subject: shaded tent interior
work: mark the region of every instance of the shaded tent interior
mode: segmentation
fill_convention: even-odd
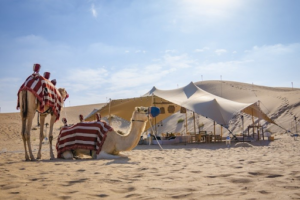
[[[167,101],[162,98],[155,96],[148,96],[144,97],[139,97],[135,98],[123,99],[112,100],[100,109],[94,109],[89,115],[85,117],[85,120],[88,121],[96,120],[96,113],[100,113],[102,117],[107,116],[109,120],[110,119],[109,115],[110,116],[114,115],[122,118],[128,121],[130,121],[133,112],[135,108],[135,107],[140,106],[148,107],[155,106],[161,109],[159,110],[165,112],[163,115],[162,113],[152,120],[152,123],[155,124],[170,116],[171,115],[180,110],[181,106],[175,104],[171,102]],[[150,128],[150,124],[148,123],[147,122],[146,129],[146,130]],[[171,106],[175,110],[170,110]]]
[[[229,123],[233,116],[241,112],[266,121],[270,123],[277,124],[265,114],[259,107],[259,102],[243,103],[233,101],[214,95],[203,90],[198,87],[192,82],[191,83],[181,88],[170,90],[160,90],[154,87],[147,93],[144,96],[135,98],[111,100],[108,104],[99,109],[95,109],[84,119],[87,121],[96,120],[95,114],[99,113],[103,116],[115,115],[124,119],[130,121],[134,108],[138,106],[143,106],[147,107],[154,106],[160,108],[161,112],[152,122],[153,126],[176,112],[186,109],[190,110],[198,114],[211,119],[220,125],[226,128],[229,128]],[[150,124],[148,122],[146,129],[150,128]]]

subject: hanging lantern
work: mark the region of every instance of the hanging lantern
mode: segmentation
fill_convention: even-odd
[[[175,106],[173,105],[169,105],[168,108],[168,112],[170,113],[174,113],[175,111]]]
[[[182,107],[181,106],[180,113],[186,113],[186,108]]]
[[[44,72],[44,78],[49,79],[50,77],[50,72]]]
[[[34,63],[33,68],[34,73],[39,73],[40,68],[41,68],[40,64],[35,64]]]
[[[149,107],[149,112],[151,117],[157,117],[160,113],[160,109],[157,107]]]
[[[51,83],[55,86],[57,82],[56,83],[56,79],[54,79],[50,81],[52,82]]]
[[[165,114],[165,108],[164,107],[160,107],[160,114]]]

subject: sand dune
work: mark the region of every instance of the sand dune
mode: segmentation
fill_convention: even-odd
[[[49,148],[48,144],[43,144],[42,159],[35,162],[24,162],[23,144],[20,135],[20,113],[0,113],[0,120],[0,199],[150,199],[300,199],[300,138],[293,138],[285,130],[274,125],[266,125],[275,137],[275,141],[256,141],[249,143],[232,142],[229,149],[224,143],[163,145],[164,150],[160,150],[157,145],[138,145],[134,150],[124,153],[128,158],[109,160],[56,160],[50,161]],[[225,81],[222,85],[222,97],[243,102],[251,102],[258,99],[263,103],[262,109],[279,124],[288,130],[293,130],[293,116],[298,114],[300,110],[300,89],[272,88],[241,83]],[[69,123],[77,123],[79,113],[85,116],[95,108],[100,108],[102,104],[67,107],[62,113],[62,117],[67,117]],[[218,96],[220,81],[205,81],[196,83],[200,87]],[[172,126],[182,115],[176,114],[165,121],[160,131],[180,131],[182,127],[176,127]],[[34,155],[37,154],[39,129],[34,122],[36,130],[32,130],[32,136]],[[200,118],[205,124],[206,129],[212,129],[212,121]],[[54,137],[56,137],[62,124],[59,120],[55,125]],[[231,125],[236,133],[239,127],[237,118]],[[122,123],[116,123],[117,128],[126,129]],[[252,119],[248,118],[247,124],[251,123]]]

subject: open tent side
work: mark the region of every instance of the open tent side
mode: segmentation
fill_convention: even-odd
[[[85,119],[87,121],[91,121],[96,119],[95,115],[100,112],[101,116],[107,116],[109,120],[114,115],[122,118],[128,121],[130,121],[133,112],[135,108],[136,107],[140,106],[149,107],[154,106],[158,107],[162,111],[164,110],[165,112],[160,114],[151,121],[152,124],[155,124],[159,122],[168,117],[174,113],[180,110],[181,107],[171,102],[165,100],[165,99],[158,97],[154,95],[155,96],[147,96],[134,98],[124,99],[120,99],[112,100],[103,107],[95,111],[94,109]],[[150,124],[148,123],[147,122],[146,129],[150,128]],[[174,110],[170,110],[169,107],[170,105],[173,106]]]

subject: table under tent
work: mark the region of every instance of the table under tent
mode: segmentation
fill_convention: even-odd
[[[227,129],[231,135],[231,137],[237,139],[236,137],[229,129],[230,120],[235,116],[240,113],[252,116],[252,120],[255,117],[262,119],[269,123],[276,123],[266,115],[259,107],[259,102],[244,103],[228,100],[205,91],[197,86],[193,82],[183,87],[171,90],[161,90],[154,87],[144,95],[140,97],[125,99],[120,99],[112,100],[104,106],[102,108],[93,110],[89,115],[85,117],[85,121],[91,121],[96,119],[96,113],[100,113],[102,117],[107,116],[110,122],[112,114],[126,120],[130,121],[134,108],[138,106],[144,106],[146,107],[155,106],[159,108],[162,113],[150,121],[154,128],[160,122],[176,112],[180,112],[184,113],[184,110],[189,110],[196,114],[203,116],[212,120],[214,124],[214,130],[212,134],[203,134],[210,136],[206,136],[205,141],[209,142],[222,140],[222,136],[216,136],[215,131],[215,127],[217,124],[221,126],[221,135],[223,128]],[[194,131],[190,131],[199,138],[201,134],[197,135],[196,127],[194,121]],[[150,128],[150,123],[147,123],[146,130]],[[188,135],[188,131],[186,127],[185,135]],[[253,120],[252,126],[256,125]]]

